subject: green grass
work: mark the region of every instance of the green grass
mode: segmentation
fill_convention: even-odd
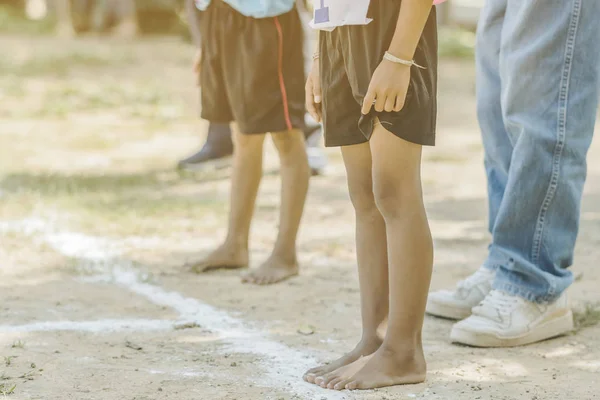
[[[4,359],[4,363],[6,367],[7,367],[11,366],[12,362],[13,359],[17,357],[15,356],[5,356]]]
[[[142,188],[146,188],[173,183],[177,180],[178,175],[169,171],[146,171],[141,173],[131,174],[84,174],[34,173],[21,172],[6,175],[0,181],[0,188],[9,193],[31,193],[41,196],[50,196],[88,194],[103,192],[117,193]]]
[[[41,91],[37,85],[26,86],[22,80],[16,85],[17,79],[11,83],[5,80],[0,84],[0,94],[4,94],[8,98],[18,98],[20,103],[30,100],[33,104],[28,107],[17,107],[14,103],[0,113],[8,118],[58,118],[62,119],[78,113],[111,115],[112,117],[133,118],[140,118],[146,121],[169,122],[178,121],[185,117],[185,105],[182,100],[163,88],[151,83],[133,80],[124,85],[113,80],[109,76],[96,81],[73,79],[62,79],[58,82],[50,80],[45,85]],[[48,76],[45,72],[39,71],[39,77]],[[0,61],[0,76],[2,68],[2,61]]]
[[[584,309],[576,310],[574,313],[575,330],[579,331],[583,329],[592,327],[600,324],[600,303],[592,304],[588,303],[582,308]]]
[[[75,175],[18,173],[8,175],[0,180],[0,185],[6,193],[0,206],[0,215],[26,214],[35,210],[43,203],[43,209],[68,210],[74,218],[70,228],[96,235],[148,235],[159,234],[177,229],[181,221],[201,221],[209,214],[214,222],[215,216],[226,215],[226,204],[222,195],[195,185],[196,179],[193,175],[182,175],[168,171],[149,171],[137,174]],[[181,193],[177,190],[182,187],[187,188]],[[201,195],[193,194],[200,189]]]
[[[12,349],[17,348],[21,349],[25,348],[25,342],[24,342],[20,340],[15,340],[11,346]]]
[[[0,75],[15,75],[20,77],[43,76],[64,76],[76,69],[97,69],[103,67],[116,66],[134,62],[135,60],[132,54],[120,49],[107,50],[102,52],[81,48],[71,48],[66,52],[59,50],[54,52],[36,47],[25,52],[18,57],[15,55],[4,55],[0,60]]]
[[[79,112],[113,112],[125,117],[135,117],[147,119],[162,119],[171,120],[183,117],[182,106],[166,91],[147,83],[143,85],[139,82],[129,86],[104,82],[102,84],[84,85],[78,82],[64,84],[59,87],[53,88],[44,93],[43,107],[34,112],[34,117],[43,117],[60,115],[64,116]]]
[[[15,388],[16,390],[16,385],[4,384],[0,383],[0,395],[6,396],[14,394]]]
[[[439,53],[441,57],[452,58],[473,58],[475,50],[475,33],[466,30],[454,28],[441,28],[439,34]]]

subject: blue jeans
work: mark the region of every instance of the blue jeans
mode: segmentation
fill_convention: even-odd
[[[571,266],[579,224],[581,198],[586,175],[586,155],[592,140],[600,87],[600,0],[486,0],[477,33],[477,79],[478,117],[484,143],[489,202],[489,228],[492,238],[485,266],[497,270],[494,288],[536,302],[552,302],[574,281],[572,274],[567,268]]]

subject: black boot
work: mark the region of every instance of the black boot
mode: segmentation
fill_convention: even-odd
[[[231,157],[233,153],[233,145],[231,136],[231,132],[229,124],[224,124],[210,123],[206,142],[200,151],[183,160],[178,163],[178,169],[195,170],[206,168],[208,167],[218,169],[228,167],[231,163]]]

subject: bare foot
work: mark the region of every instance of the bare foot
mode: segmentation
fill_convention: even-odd
[[[186,264],[186,267],[197,273],[201,273],[216,269],[232,269],[247,268],[249,260],[248,250],[241,248],[241,249],[227,244],[223,244],[207,256],[199,261]]]
[[[357,389],[364,390],[397,385],[422,383],[425,379],[426,373],[426,364],[422,349],[401,353],[388,349],[382,346],[367,362],[362,369],[349,378],[339,381],[334,385],[334,389],[339,390],[346,389],[353,390]]]
[[[372,357],[374,355],[372,353],[371,355],[359,358],[354,362],[339,368],[322,377],[315,378],[315,383],[323,388],[340,390],[344,387],[336,388],[337,384],[346,380],[352,377],[362,369]]]
[[[382,340],[377,336],[368,340],[361,340],[354,349],[340,358],[328,364],[313,368],[306,372],[302,379],[310,383],[321,384],[317,382],[317,378],[323,378],[327,375],[343,367],[356,361],[362,357],[370,355],[376,351],[382,345]]]
[[[260,267],[247,273],[242,278],[243,283],[251,283],[259,285],[267,285],[276,283],[297,275],[299,271],[298,265],[295,259],[291,261],[278,256],[271,255]]]

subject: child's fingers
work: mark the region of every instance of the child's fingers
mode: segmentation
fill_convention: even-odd
[[[320,113],[315,103],[315,98],[313,85],[310,78],[306,85],[305,92],[305,102],[306,108],[309,113],[315,120],[315,121],[320,122]]]
[[[312,87],[313,93],[314,103],[319,104],[322,102],[322,95],[320,81],[318,80],[312,80]]]
[[[375,93],[370,89],[369,89],[363,101],[362,110],[362,114],[365,115],[369,114],[373,105],[375,101]]]
[[[398,112],[402,110],[404,106],[405,102],[405,96],[398,96],[395,98],[395,102],[394,111]]]
[[[395,106],[397,97],[395,96],[388,96],[385,102],[384,109],[386,112],[390,112],[394,111]]]
[[[377,93],[375,102],[374,107],[377,112],[383,112],[384,110],[387,99],[386,95],[382,93]]]

